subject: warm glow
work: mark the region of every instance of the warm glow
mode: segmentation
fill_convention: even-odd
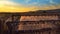
[[[25,12],[38,10],[47,10],[60,8],[60,5],[56,6],[52,6],[54,5],[50,6],[47,5],[43,7],[39,6],[40,7],[36,6],[31,6],[25,7],[27,6],[22,6],[22,4],[20,4],[13,2],[6,0],[0,0],[0,12]]]

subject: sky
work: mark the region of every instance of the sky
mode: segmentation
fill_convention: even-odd
[[[26,12],[38,10],[49,10],[56,9],[60,9],[60,0],[0,0],[0,12]]]

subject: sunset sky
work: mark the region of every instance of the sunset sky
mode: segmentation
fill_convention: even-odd
[[[60,9],[60,0],[0,0],[0,12],[25,12],[38,10],[47,10],[56,9]]]

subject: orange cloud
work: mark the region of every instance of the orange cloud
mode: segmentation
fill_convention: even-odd
[[[54,6],[55,5],[47,6],[49,5],[39,6],[26,6],[28,7],[21,5],[23,4],[19,4],[9,1],[0,1],[0,12],[25,12],[38,10],[47,10],[56,9],[60,9],[60,5]]]
[[[0,7],[0,12],[25,12],[38,10],[47,10],[56,9],[60,8],[60,6],[56,6],[55,8],[55,6],[51,6],[43,7],[39,7],[35,6],[31,7],[26,7],[20,6],[22,7],[18,6],[20,7],[12,6],[3,6],[5,7]]]

